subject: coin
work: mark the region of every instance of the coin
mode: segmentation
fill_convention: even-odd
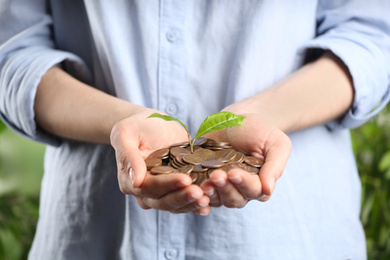
[[[147,170],[151,170],[152,168],[157,166],[161,166],[162,162],[162,160],[158,158],[147,158],[144,160],[147,167]]]
[[[201,164],[204,160],[200,157],[196,155],[192,154],[188,154],[188,155],[183,156],[183,161],[189,164],[196,165]]]
[[[208,178],[208,177],[206,173],[198,173],[197,179],[195,184],[198,185],[202,185],[200,184]]]
[[[193,145],[196,146],[200,146],[206,143],[208,139],[204,137],[200,137],[196,139]]]
[[[195,183],[197,181],[198,175],[197,173],[193,172],[191,172],[189,176],[191,177],[192,181],[192,183]]]
[[[191,154],[191,152],[186,149],[182,147],[173,147],[170,149],[170,153],[172,157],[176,157],[178,154],[182,153],[187,154]]]
[[[167,148],[163,148],[159,149],[151,153],[148,157],[149,158],[160,158],[160,159],[169,155],[169,149]]]
[[[176,160],[174,159],[175,160],[171,160],[168,165],[176,169],[180,168],[181,167],[185,165],[183,165],[177,164]]]
[[[189,142],[187,141],[184,142],[176,143],[170,146],[172,147],[170,148],[175,147],[179,147],[186,148],[189,144]]]
[[[194,166],[192,165],[187,165],[183,166],[177,169],[180,173],[190,174],[194,168]]]
[[[169,148],[164,148],[154,151],[145,161],[146,167],[151,173],[156,175],[174,173],[188,174],[192,179],[194,184],[200,185],[204,180],[208,179],[210,174],[215,170],[221,169],[226,172],[234,168],[238,168],[248,172],[250,174],[259,174],[259,169],[264,162],[264,157],[257,157],[246,155],[232,148],[229,142],[217,141],[211,139],[201,138],[196,145],[192,154],[189,150],[188,142],[175,144]]]
[[[178,165],[182,165],[183,166],[187,164],[183,161],[183,157],[187,154],[181,153],[177,155],[174,159]]]
[[[230,146],[230,143],[229,142],[219,141],[216,141],[212,142],[207,142],[208,147],[209,146],[220,147],[226,146]]]
[[[207,149],[200,149],[196,151],[194,151],[194,155],[196,155],[200,157],[204,160],[207,160],[215,157],[215,153],[211,150]]]
[[[216,151],[215,153],[215,157],[219,159],[221,159],[221,161],[228,162],[232,161],[235,157],[236,155],[236,151],[233,149],[222,149],[224,150]]]
[[[204,149],[202,147],[198,145],[194,145],[193,148],[193,152],[197,151],[195,150]],[[189,146],[185,148],[188,150],[191,151],[191,147]]]
[[[245,157],[245,155],[244,154],[240,152],[236,152],[236,154],[232,161],[241,163],[242,162],[244,161]]]
[[[240,163],[235,162],[231,162],[229,163],[224,165],[220,168],[223,170],[226,172],[227,172],[232,169],[237,168],[244,170],[246,170],[246,167],[247,165]]]
[[[251,166],[257,167],[261,167],[263,164],[264,162],[265,161],[261,159],[253,156],[245,156],[244,162]]]
[[[214,168],[213,169],[222,167],[224,164],[223,162],[217,159],[210,159],[208,160],[207,160],[201,163],[202,167],[210,168]]]
[[[192,171],[193,172],[199,173],[201,172],[205,172],[209,169],[204,167],[203,167],[200,165],[195,165]]]
[[[259,172],[259,168],[253,166],[247,165],[246,170],[248,172],[251,174],[256,174],[256,176]]]
[[[151,172],[152,174],[157,175],[173,173],[175,170],[175,169],[169,166],[158,166],[153,168],[152,167]]]

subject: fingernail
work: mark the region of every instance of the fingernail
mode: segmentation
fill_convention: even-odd
[[[201,203],[197,204],[198,207],[203,208],[209,205],[208,204],[207,202],[199,202]]]
[[[202,216],[206,216],[209,215],[209,212],[198,211],[198,214]]]
[[[270,196],[264,194],[260,196],[259,200],[261,201],[265,201],[269,200]]]
[[[135,181],[135,174],[133,168],[130,167],[129,174],[131,182],[132,187],[133,186]]]

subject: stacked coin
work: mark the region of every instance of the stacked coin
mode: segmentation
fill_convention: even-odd
[[[151,173],[155,175],[177,173],[181,173],[189,175],[192,179],[194,184],[200,185],[204,180],[208,179],[212,171],[219,169],[226,171],[226,172],[234,168],[240,168],[252,174],[258,174],[260,169],[264,162],[264,158],[259,158],[246,155],[236,150],[227,142],[222,142],[202,137],[197,139],[194,145],[192,154],[188,142],[185,142],[173,145],[169,148],[163,148],[151,153],[145,161],[147,168]]]

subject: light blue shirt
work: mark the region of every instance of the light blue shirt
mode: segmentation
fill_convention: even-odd
[[[53,1],[35,0],[0,0],[0,118],[16,131],[29,138],[48,144],[45,160],[45,172],[42,185],[39,223],[29,259],[224,259],[320,259],[366,259],[364,232],[360,220],[360,183],[351,147],[348,128],[357,127],[376,114],[389,101],[390,55],[390,1],[337,0],[267,1],[246,1],[115,0]],[[243,209],[214,208],[209,216],[203,217],[191,213],[178,215],[156,210],[142,210],[133,197],[121,194],[118,187],[114,151],[110,146],[65,140],[44,132],[35,125],[33,108],[35,91],[41,77],[50,67],[59,64],[74,76],[106,92],[137,104],[161,110],[184,121],[193,132],[208,114],[217,112],[227,105],[262,91],[276,83],[301,66],[309,48],[314,55],[328,48],[347,64],[353,79],[355,94],[353,106],[343,118],[289,135],[294,146],[284,173],[278,182],[271,200],[265,203],[252,201]]]

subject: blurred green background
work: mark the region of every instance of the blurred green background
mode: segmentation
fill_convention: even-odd
[[[41,144],[24,139],[8,129],[0,122],[0,248],[0,258],[5,260],[26,259],[34,234],[38,217],[40,183],[43,171],[43,155],[45,147]],[[390,105],[385,110],[363,126],[352,131],[352,139],[362,184],[362,203],[361,218],[365,229],[367,240],[368,259],[383,260],[390,259],[390,137]]]

